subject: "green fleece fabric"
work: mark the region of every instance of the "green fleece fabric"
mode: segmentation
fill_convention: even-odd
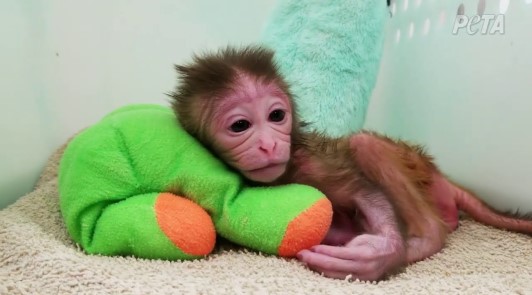
[[[324,236],[331,222],[332,210],[329,203],[320,191],[310,187],[301,185],[291,185],[276,187],[248,187],[239,175],[228,168],[179,126],[172,111],[166,107],[154,105],[131,105],[119,109],[106,116],[98,123],[84,130],[69,143],[60,163],[59,184],[61,211],[69,233],[74,241],[80,244],[86,252],[107,255],[133,255],[144,258],[175,259],[189,259],[201,257],[209,253],[214,245],[204,245],[214,242],[208,231],[213,231],[234,242],[265,253],[293,256],[300,250],[319,243]],[[189,209],[205,210],[205,216],[212,219],[207,222],[199,216],[197,221]],[[183,203],[178,196],[191,200],[190,204]]]
[[[296,98],[299,113],[302,120],[308,123],[309,130],[318,131],[334,137],[346,135],[363,127],[371,94],[375,85],[381,58],[384,36],[384,23],[390,17],[385,0],[337,0],[333,1],[315,0],[278,0],[277,5],[268,22],[262,36],[262,43],[276,51],[276,59],[283,74],[291,85],[291,89]]]

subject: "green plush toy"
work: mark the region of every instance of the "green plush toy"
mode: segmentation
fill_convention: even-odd
[[[331,203],[316,189],[301,185],[291,185],[275,187],[247,187],[241,177],[212,155],[177,124],[174,114],[169,108],[155,105],[132,105],[117,110],[106,116],[98,123],[80,133],[68,145],[60,164],[59,185],[61,211],[69,233],[75,242],[79,243],[87,253],[109,255],[133,255],[138,257],[175,260],[197,258],[209,254],[215,245],[216,233],[238,244],[266,253],[289,257],[320,242],[326,234],[332,218]]]

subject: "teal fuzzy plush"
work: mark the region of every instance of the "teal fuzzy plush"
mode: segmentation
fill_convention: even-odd
[[[291,85],[291,89],[297,100],[298,110],[302,120],[308,123],[311,130],[322,132],[333,137],[345,135],[358,130],[363,126],[370,97],[376,81],[381,57],[385,22],[389,14],[385,1],[381,0],[279,0],[262,36],[262,43],[276,51],[276,59],[283,74]]]

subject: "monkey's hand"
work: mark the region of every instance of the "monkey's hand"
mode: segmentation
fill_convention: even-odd
[[[312,270],[319,272],[328,277],[342,279],[346,278],[350,276],[354,279],[372,281],[382,279],[386,276],[396,271],[405,264],[405,245],[402,237],[398,234],[384,235],[363,234],[354,238],[344,246],[317,245],[307,250],[300,251],[297,256],[299,260],[306,264]]]

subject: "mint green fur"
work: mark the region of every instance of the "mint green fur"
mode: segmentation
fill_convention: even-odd
[[[61,211],[70,236],[84,248],[86,252],[107,255],[133,255],[145,258],[178,259],[190,259],[199,257],[184,253],[169,240],[158,226],[154,206],[157,195],[161,192],[170,192],[190,199],[201,206],[210,214],[217,232],[222,236],[244,246],[267,253],[276,254],[289,223],[319,200],[324,198],[322,193],[311,187],[299,185],[266,188],[246,186],[240,177],[216,158],[178,125],[173,112],[167,107],[151,105],[135,105],[122,108],[108,115],[99,122],[83,131],[69,143],[60,164],[59,185]],[[330,220],[316,220],[316,224],[328,224]]]
[[[342,136],[358,130],[363,126],[370,97],[376,81],[382,52],[385,20],[390,16],[384,0],[279,0],[262,36],[262,42],[276,51],[276,59],[282,72],[286,77],[297,100],[298,110],[302,120],[308,122],[311,130],[320,131],[331,136]]]

